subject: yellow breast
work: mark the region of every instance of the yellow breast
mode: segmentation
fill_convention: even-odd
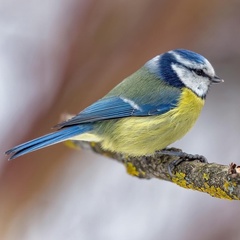
[[[182,93],[178,106],[166,113],[158,116],[136,117],[125,118],[118,120],[108,137],[104,137],[102,143],[102,147],[111,151],[121,152],[129,155],[136,156],[153,154],[157,150],[161,150],[182,137],[190,130],[198,118],[204,104],[204,100],[200,98],[189,89],[185,88]]]

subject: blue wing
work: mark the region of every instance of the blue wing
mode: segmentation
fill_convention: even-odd
[[[181,92],[181,90],[176,88],[172,89],[162,89],[161,92],[159,88],[150,88],[151,91],[143,92],[138,92],[138,97],[133,98],[127,97],[131,94],[125,92],[123,96],[108,96],[102,99],[101,99],[85,109],[73,118],[56,126],[60,130],[49,134],[19,145],[7,151],[6,154],[10,156],[10,160],[25,154],[63,141],[75,136],[93,130],[93,122],[134,116],[141,117],[164,114],[177,106]]]
[[[74,117],[67,121],[56,125],[57,128],[61,128],[80,124],[112,119],[134,116],[142,116],[140,117],[147,116],[156,115],[165,113],[177,106],[179,96],[174,95],[169,99],[165,99],[168,100],[161,103],[155,103],[139,104],[137,100],[132,100],[120,96],[108,97],[101,99],[88,107]]]

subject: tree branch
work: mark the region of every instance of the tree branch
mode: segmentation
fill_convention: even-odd
[[[186,159],[174,156],[164,155],[160,152],[156,152],[153,156],[131,157],[121,154],[103,150],[98,143],[88,143],[77,141],[68,141],[67,144],[78,148],[85,148],[87,144],[94,152],[99,154],[116,160],[121,163],[126,167],[127,173],[138,178],[147,179],[155,178],[172,182],[182,187],[207,193],[213,197],[231,200],[240,200],[240,167],[232,163],[228,166],[215,163],[202,163],[198,161],[189,161]],[[169,166],[174,160],[185,160],[174,168],[172,174],[169,173]],[[171,148],[170,150],[177,151],[175,150],[182,151],[179,149]]]

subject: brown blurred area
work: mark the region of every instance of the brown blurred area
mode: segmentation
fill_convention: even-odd
[[[125,77],[132,73],[152,57],[170,49],[185,48],[198,52],[207,57],[215,67],[217,74],[226,79],[224,85],[213,87],[202,117],[194,130],[179,145],[190,152],[197,151],[215,161],[230,163],[240,156],[237,143],[240,135],[239,118],[239,70],[240,46],[239,16],[240,3],[236,1],[192,1],[188,0],[178,1],[140,0],[136,1],[118,0],[113,1],[101,0],[79,0],[59,1],[53,0],[46,2],[24,0],[20,2],[3,0],[0,4],[1,13],[0,20],[0,49],[2,53],[0,60],[1,91],[0,89],[1,126],[0,197],[0,239],[156,239],[203,239],[239,239],[240,232],[237,224],[238,202],[229,202],[213,199],[206,195],[185,190],[169,184],[157,181],[142,181],[127,176],[122,167],[113,161],[95,155],[85,150],[79,152],[68,148],[61,144],[38,151],[9,162],[3,154],[10,147],[46,133],[57,123],[64,112],[77,113],[85,107],[100,98]]]

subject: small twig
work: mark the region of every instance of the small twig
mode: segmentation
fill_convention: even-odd
[[[228,166],[215,163],[202,163],[198,161],[184,161],[175,167],[172,174],[169,174],[169,164],[173,161],[181,159],[175,156],[164,155],[160,152],[156,152],[155,154],[150,156],[134,157],[125,156],[121,154],[103,150],[98,143],[85,143],[78,141],[72,141],[70,142],[74,147],[90,146],[93,151],[97,153],[116,160],[125,166],[128,174],[143,179],[148,179],[155,178],[172,182],[182,187],[207,193],[214,197],[231,200],[240,200],[240,167],[236,166],[236,164],[232,163]],[[182,151],[179,149],[171,148],[174,151]]]

